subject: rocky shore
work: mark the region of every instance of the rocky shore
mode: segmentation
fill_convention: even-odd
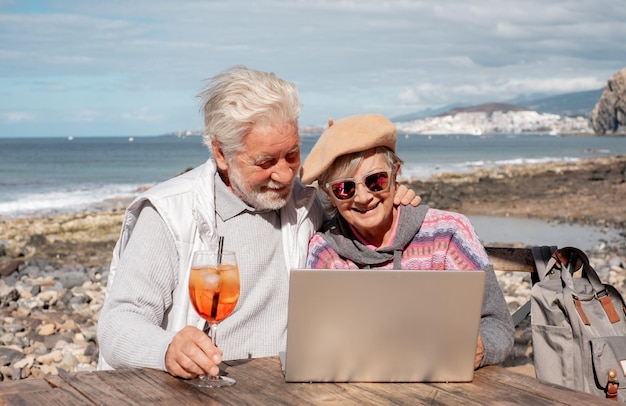
[[[20,379],[48,374],[95,369],[98,355],[96,332],[98,317],[103,301],[111,253],[118,236],[125,202],[113,202],[105,206],[81,213],[41,218],[0,219],[0,380]],[[626,156],[595,159],[575,163],[501,167],[493,170],[478,170],[472,173],[439,175],[425,181],[413,181],[409,185],[432,207],[463,212],[470,215],[510,216],[607,227],[619,231],[621,237],[589,253],[593,265],[603,278],[623,292],[626,273],[626,210],[623,205],[626,194]],[[505,365],[532,374],[532,348],[530,344],[530,331],[527,323],[517,328],[516,349]],[[518,275],[499,273],[500,284],[512,310],[527,299],[531,284]]]

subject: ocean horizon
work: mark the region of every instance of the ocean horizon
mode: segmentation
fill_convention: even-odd
[[[0,217],[40,216],[79,211],[112,199],[127,199],[136,196],[141,190],[170,178],[190,168],[200,165],[209,158],[209,153],[199,136],[180,137],[167,135],[161,136],[121,137],[27,138],[0,138]],[[626,154],[626,137],[562,136],[519,134],[474,135],[398,135],[397,151],[404,162],[399,180],[426,179],[435,174],[445,172],[465,172],[475,168],[546,162],[573,162],[586,158]],[[302,161],[306,158],[319,135],[302,136]]]

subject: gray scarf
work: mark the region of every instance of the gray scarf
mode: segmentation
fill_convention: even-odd
[[[349,259],[361,268],[368,268],[386,263],[392,259],[394,260],[394,269],[401,269],[401,259],[403,250],[413,239],[419,230],[428,210],[428,206],[422,205],[415,207],[409,205],[401,207],[396,234],[392,245],[373,250],[362,243],[354,234],[348,224],[342,216],[338,214],[325,224],[320,233],[328,243],[341,257]]]

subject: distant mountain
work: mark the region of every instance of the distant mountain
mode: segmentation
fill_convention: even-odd
[[[516,98],[509,99],[505,101],[506,103],[517,104],[521,104],[535,100],[543,99],[555,96],[553,93],[548,93],[534,92],[532,93],[522,94],[515,97]]]
[[[390,119],[390,121],[395,122],[404,122],[418,120],[430,117],[438,116],[440,114],[455,108],[465,106],[467,106],[463,104],[457,103],[456,104],[448,105],[440,108],[434,109],[429,108],[413,113],[398,116]]]
[[[553,96],[530,100],[513,102],[516,104],[524,106],[541,113],[551,113],[566,116],[581,116],[588,117],[600,98],[604,90],[604,88],[594,90],[570,93]]]
[[[436,109],[428,109],[395,117],[390,120],[394,122],[405,122],[424,119],[430,117],[453,114],[463,111],[467,112],[472,111],[484,111],[488,112],[499,111],[520,111],[526,109],[536,111],[540,113],[549,113],[572,117],[579,116],[588,117],[600,98],[604,89],[603,88],[594,90],[568,93],[552,96],[547,96],[543,94],[536,94],[518,97],[502,102],[487,103],[474,106],[458,103],[440,108]]]
[[[466,107],[458,107],[438,115],[440,116],[453,115],[460,113],[483,112],[488,113],[492,113],[498,111],[505,113],[512,111],[525,111],[532,110],[526,107],[517,105],[502,103],[484,103],[484,104]]]

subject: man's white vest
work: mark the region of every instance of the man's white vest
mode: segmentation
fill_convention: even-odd
[[[190,302],[187,284],[192,253],[198,250],[216,248],[217,244],[214,181],[216,166],[213,160],[209,159],[206,163],[194,169],[153,187],[134,200],[126,210],[120,236],[114,249],[107,284],[105,302],[114,283],[119,260],[130,238],[138,217],[144,205],[149,202],[153,205],[165,222],[176,244],[176,248],[179,255],[178,284],[173,293],[172,309],[166,314],[161,327],[169,331],[178,331],[187,325],[193,325],[203,329],[204,320],[199,317]],[[305,264],[309,240],[322,223],[323,213],[319,205],[314,206],[315,192],[314,187],[305,187],[296,181],[291,198],[280,211],[282,239],[286,269],[301,267]],[[112,369],[100,354],[98,369]]]

